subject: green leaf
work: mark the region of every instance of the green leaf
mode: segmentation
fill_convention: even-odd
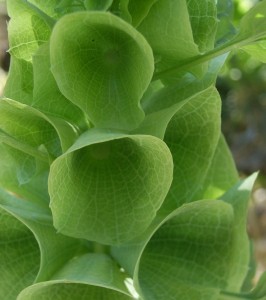
[[[4,144],[4,146],[10,146],[12,149],[21,151],[24,155],[28,157],[29,155],[41,161],[46,163],[49,162],[49,156],[46,148],[42,146],[41,145],[39,149],[23,143],[5,133],[0,130],[0,140],[1,144]]]
[[[51,208],[54,219],[54,225],[58,231],[71,236],[84,238],[106,244],[119,244],[142,233],[153,220],[167,193],[172,180],[172,156],[164,142],[157,138],[151,136],[137,135],[128,135],[121,133],[114,134],[110,132],[91,129],[80,137],[74,145],[63,155],[52,163],[49,178],[49,191],[51,198]]]
[[[37,203],[49,203],[49,198],[47,188],[47,181],[48,173],[47,168],[41,169],[35,164],[33,170],[25,170],[24,161],[28,162],[31,157],[27,154],[18,151],[12,155],[10,148],[6,144],[0,143],[0,185],[2,188],[12,192],[20,196],[21,197]],[[13,152],[16,150],[11,148]]]
[[[234,8],[233,1],[231,0],[218,0],[217,3],[217,17],[219,21],[218,24],[216,38],[216,45],[220,45],[226,42],[231,39],[236,34],[236,30],[232,24],[234,15]]]
[[[221,46],[229,51],[233,49],[243,47],[257,42],[266,37],[266,17],[265,13],[266,9],[266,1],[264,0],[256,5],[248,11],[240,21],[240,26],[239,31],[234,38],[227,43]]]
[[[186,0],[193,34],[194,41],[198,45],[200,53],[203,53],[209,50],[213,49],[214,45],[215,38],[217,25],[218,23],[217,16],[216,1],[214,0],[201,1],[193,0]]]
[[[140,0],[133,0],[129,1],[128,9],[132,18],[132,24],[134,27],[138,27],[145,18],[149,12],[151,8],[158,0],[148,0],[144,1]]]
[[[207,174],[202,188],[197,192],[193,198],[193,200],[204,199],[213,199],[218,197],[237,182],[238,177],[232,157],[224,140],[223,136],[221,136],[217,146]],[[143,249],[148,242],[155,229],[161,222],[161,218],[163,218],[165,213],[161,214],[160,210],[158,215],[149,228],[145,232],[143,235],[119,246],[114,246],[110,249],[113,256],[128,273],[133,276],[137,261]],[[217,173],[215,171],[217,166]]]
[[[80,11],[85,11],[84,0],[80,1],[72,0],[59,0],[57,4],[54,9],[57,14],[57,17],[60,18],[66,14],[67,14]]]
[[[0,272],[1,276],[0,287],[0,299],[15,299],[19,292],[33,282],[38,272],[38,269],[40,258],[38,245],[32,233],[25,225],[20,222],[7,212],[0,207],[0,240],[1,244],[0,251]]]
[[[0,129],[20,142],[33,147],[38,148],[43,144],[47,150],[50,154],[54,156],[58,156],[61,151],[60,146],[60,142],[57,134],[53,127],[44,119],[39,115],[38,116],[39,112],[28,106],[12,100],[4,98],[0,99]]]
[[[137,127],[144,117],[144,113],[139,106],[139,102],[151,79],[153,71],[153,56],[149,45],[142,36],[131,26],[119,18],[108,13],[96,12],[81,12],[64,16],[56,25],[51,36],[51,69],[61,92],[71,101],[85,111],[94,125],[100,127],[132,130]]]
[[[32,61],[32,56],[41,44],[45,43],[49,38],[51,31],[50,26],[36,13],[31,10],[25,5],[24,11],[22,8],[20,14],[11,15],[11,19],[8,26],[9,39],[9,43],[10,47],[9,52],[18,59],[22,59],[28,61]],[[24,1],[21,2],[24,3]]]
[[[204,81],[198,82],[194,77],[193,79],[189,78],[184,78],[173,85],[160,86],[161,81],[153,81],[152,84],[158,83],[159,87],[154,92],[153,89],[151,93],[145,100],[145,94],[142,102],[142,106],[144,110],[147,117],[155,113],[159,113],[162,111],[167,110],[176,105],[180,105],[183,101],[206,89],[204,85]]]
[[[49,116],[53,116],[59,118],[61,118],[77,126],[82,128],[86,127],[86,121],[83,112],[76,106],[62,95],[50,70],[50,63],[49,46],[49,42],[40,47],[33,57],[34,82],[33,99],[32,106],[40,110]]]
[[[248,267],[248,271],[241,287],[241,292],[244,293],[250,291],[254,286],[254,279],[256,275],[257,263],[255,255],[255,249],[253,241],[250,238],[249,242],[250,248],[249,263]]]
[[[21,13],[29,13],[27,14],[33,13],[33,12],[30,6],[28,4],[30,3],[25,3],[29,1],[19,0],[8,0],[6,1],[7,5],[7,9],[9,17],[15,17],[21,15]]]
[[[182,60],[178,63],[173,64],[164,70],[157,73],[155,78],[165,78],[169,77],[169,75],[187,71],[191,68],[196,66],[200,66],[204,65],[203,63],[208,61],[214,58],[229,52],[233,50],[238,49],[257,42],[265,38],[266,36],[266,19],[265,15],[266,7],[266,0],[260,2],[251,9],[242,19],[240,23],[240,29],[238,33],[230,40],[207,52],[203,55],[196,55],[189,59],[184,56]],[[230,34],[231,37],[231,31]]]
[[[42,20],[37,18],[32,20],[26,14],[22,14],[20,17],[12,18],[8,26],[9,36],[10,49],[9,50],[10,54],[14,56],[19,59],[23,59],[27,61],[31,61],[33,53],[38,49],[39,45],[47,41],[50,34],[49,29],[46,25]],[[40,34],[37,38],[34,31],[36,25],[39,30]],[[18,28],[23,28],[19,30]],[[33,21],[35,24],[33,25]]]
[[[116,246],[112,247],[111,252],[114,257],[120,264],[129,274],[133,276],[136,265],[139,258],[143,250],[156,230],[161,224],[163,215],[159,213],[159,214],[150,227],[146,230],[144,234],[138,237],[131,241],[120,246]],[[229,166],[228,173],[224,174],[223,178],[219,175],[214,175],[213,179],[216,184],[219,184],[219,189],[212,189],[208,188],[205,193],[206,200],[208,196],[210,200],[213,194],[217,198],[223,191],[223,189],[227,189],[233,185],[236,181],[237,175],[231,156],[228,152],[228,149],[222,136],[221,135],[213,160],[214,166],[218,159],[221,158],[221,168],[223,163],[225,163],[225,170]],[[247,271],[248,264],[243,263],[242,269],[243,267]],[[212,174],[209,169],[207,179],[211,179],[210,174]],[[233,266],[231,271],[234,272],[233,269],[239,267],[234,265]],[[246,218],[245,219],[245,215],[242,220],[244,226]],[[201,198],[194,197],[194,199],[199,199]],[[228,162],[224,159],[227,158]],[[238,252],[242,252],[239,250],[241,247],[238,250]],[[227,174],[228,178],[225,178]],[[236,218],[235,222],[238,222]],[[214,167],[212,165],[211,169]],[[229,171],[233,173],[229,173]],[[232,250],[232,252],[236,250]]]
[[[194,195],[199,189],[203,183],[211,163],[220,135],[220,114],[221,104],[220,97],[217,91],[213,86],[203,92],[192,98],[176,113],[169,123],[165,134],[164,141],[168,146],[173,156],[174,168],[174,175],[171,187],[166,199],[165,204],[173,209],[185,203],[192,201]]]
[[[222,292],[221,296],[222,296],[219,300],[232,300],[236,299],[249,300],[265,300],[266,298],[266,288],[265,284],[266,276],[266,272],[264,272],[261,276],[258,282],[255,287],[250,292],[246,293],[237,294],[237,293],[226,292]]]
[[[35,282],[44,281],[50,279],[52,275],[68,261],[68,260],[84,250],[80,240],[74,239],[58,234],[52,225],[52,218],[49,210],[47,204],[40,205],[36,203],[32,203],[24,199],[20,199],[0,189],[0,207],[18,219],[22,224],[30,229],[34,236],[34,240],[37,240],[39,247],[39,261],[36,267],[38,271],[35,275]],[[16,261],[12,263],[11,260],[9,267],[11,272],[16,273],[17,268]],[[13,252],[20,250],[14,247]],[[3,242],[8,244],[8,239]],[[25,261],[28,261],[26,257]]]
[[[45,0],[47,1],[39,0],[28,0],[28,2],[32,3],[32,4],[44,13],[51,17],[53,19],[58,17],[56,12],[55,11],[55,6],[57,5],[58,1],[59,0]]]
[[[47,226],[51,225],[52,217],[47,203],[33,203],[12,193],[1,188],[0,191],[0,206],[6,211],[13,216],[31,230],[37,226]]]
[[[17,59],[14,55],[11,59],[11,63],[6,84],[4,89],[3,94],[6,98],[9,98],[29,105],[32,103],[33,95],[33,68],[31,62],[26,61],[21,59]]]
[[[198,47],[194,42],[193,35],[190,23],[186,0],[177,1],[173,0],[159,0],[151,8],[148,14],[138,27],[138,29],[145,37],[152,47],[155,57],[159,60],[156,65],[157,71],[161,71],[189,58],[193,57],[199,54]],[[192,68],[194,73],[198,75],[202,75],[202,70],[200,66],[198,69]]]
[[[168,107],[151,113],[146,115],[145,118],[138,128],[133,133],[149,134],[157,137],[163,139],[168,125],[175,114],[178,114],[178,111],[188,104],[188,102],[192,102],[201,97],[205,97],[207,95],[213,90],[213,87],[199,92],[193,92],[199,90],[200,90],[203,84],[198,85],[196,81],[195,84],[191,84],[191,89],[186,88],[180,89],[179,94],[172,86],[163,88],[153,95],[150,99],[149,108],[154,110],[160,106],[172,103],[177,103]]]
[[[142,253],[138,263],[138,268],[135,275],[135,281],[140,290],[141,294],[145,300],[177,299],[188,300],[201,300],[217,299],[220,289],[226,286],[229,271],[232,242],[232,233],[231,229],[234,217],[232,206],[221,201],[203,200],[187,204],[174,211],[163,223],[154,234]]]
[[[37,163],[36,158],[30,155],[20,151],[4,143],[3,144],[6,148],[6,150],[12,158],[10,160],[9,158],[10,168],[12,163],[15,165],[16,172],[15,173],[17,180],[19,186],[23,185],[29,182],[37,173]],[[48,167],[48,165],[45,166]]]
[[[30,286],[20,293],[18,300],[52,299],[59,300],[67,300],[78,299],[83,300],[87,299],[100,300],[123,300],[132,299],[132,298],[127,290],[124,282],[125,278],[124,274],[120,272],[117,266],[108,256],[101,254],[84,254],[69,261],[62,269],[55,273],[51,280]]]
[[[152,135],[162,139],[164,138],[164,135],[169,122],[174,115],[180,109],[189,101],[192,100],[189,98],[184,100],[177,104],[165,109],[146,115],[145,118],[138,128],[132,133],[137,134],[141,134]],[[160,95],[163,100],[163,97],[165,90],[161,91]],[[198,96],[197,94],[196,97]]]
[[[106,11],[112,4],[113,0],[85,0],[84,3],[85,8],[88,10],[99,10]]]
[[[60,140],[61,144],[62,151],[65,152],[74,142],[77,139],[79,132],[78,128],[74,126],[70,123],[62,119],[51,116],[47,116],[47,118],[44,114],[43,118],[52,125],[56,131]]]
[[[132,19],[128,9],[129,1],[131,0],[119,0],[120,16],[119,14],[120,18],[121,18],[127,22],[131,24],[132,23]],[[114,0],[115,3],[116,0]]]
[[[181,108],[194,98],[198,98],[202,92],[203,96],[209,93],[209,90],[212,90],[211,86],[214,84],[218,73],[224,62],[226,56],[222,56],[212,60],[209,64],[208,70],[203,78],[199,79],[190,77],[181,79],[178,83],[163,87],[160,80],[153,81],[149,88],[146,92],[142,100],[142,106],[146,114],[145,118],[138,128],[134,131],[135,133],[150,134],[163,139],[167,127],[171,119],[177,112]]]
[[[232,24],[231,0],[178,0],[46,0],[8,0],[8,9],[11,19],[9,29],[12,61],[4,98],[0,103],[0,272],[3,278],[0,284],[0,298],[27,300],[67,299],[124,300],[132,298],[125,285],[128,274],[134,279],[135,287],[143,300],[218,300],[240,299],[266,300],[265,273],[253,291],[243,287],[250,264],[250,245],[246,231],[246,216],[249,198],[255,175],[236,185],[237,173],[229,150],[221,134],[220,123],[221,100],[214,86],[216,78],[228,52],[240,48],[264,61],[266,29],[266,0],[261,1],[243,17],[238,34]]]
[[[0,159],[1,171],[1,186],[19,194],[26,195],[26,198],[33,198],[36,202],[36,198],[47,199],[47,173],[49,169],[49,161],[61,153],[61,145],[64,151],[76,136],[73,132],[72,128],[66,122],[55,119],[49,119],[40,112],[31,107],[12,100],[4,98],[0,100],[0,138],[2,155]],[[29,183],[28,187],[24,186]],[[32,190],[34,195],[30,192]]]
[[[0,140],[19,150],[34,156],[46,162],[46,152],[45,157],[40,153],[48,151],[52,159],[60,154],[62,150],[65,151],[71,146],[78,136],[78,130],[68,122],[62,119],[51,116],[47,116],[33,107],[5,98],[0,98],[0,115],[2,119],[0,122]],[[9,135],[3,136],[1,131]],[[22,123],[16,123],[18,119]],[[81,120],[80,125],[83,123]]]
[[[263,0],[248,11],[241,20],[240,24],[240,28],[239,32],[233,41],[235,42],[239,42],[241,41],[247,43],[251,40],[252,41],[258,40],[266,37],[266,1],[264,0]]]
[[[235,184],[238,180],[238,173],[231,153],[225,140],[223,135],[221,134],[220,138],[218,142],[217,146],[205,179],[204,182],[198,192],[194,197],[194,199],[215,199],[219,197],[223,194]]]
[[[208,64],[208,69],[203,77],[199,79],[192,76],[185,76],[177,81],[175,78],[175,83],[165,86],[163,90],[161,85],[160,87],[161,80],[158,80],[160,76],[159,77],[155,74],[152,82],[150,86],[154,86],[158,85],[157,89],[149,96],[144,95],[142,102],[142,105],[146,115],[169,107],[178,103],[183,100],[192,96],[206,89],[215,84],[218,74],[224,64],[227,57],[227,54],[214,58]],[[148,88],[147,93],[148,95],[149,90]]]
[[[234,210],[234,216],[235,214],[234,223],[232,226],[233,241],[233,245],[231,251],[231,262],[230,273],[228,279],[228,285],[226,290],[232,292],[239,292],[241,288],[243,282],[247,274],[248,270],[250,255],[250,246],[246,228],[247,213],[249,201],[251,196],[251,191],[257,176],[257,174],[255,173],[243,181],[242,181],[229,190],[223,195],[220,198],[225,202],[231,204]]]
[[[131,0],[113,0],[112,4],[109,11],[113,14],[117,16],[130,24],[132,23],[132,19],[128,9],[129,1]]]
[[[251,45],[248,45],[242,48],[242,50],[243,50],[256,59],[262,62],[262,63],[266,63],[266,42],[265,40],[261,40],[263,41],[260,41]]]
[[[265,286],[266,278],[266,272],[264,272],[261,276],[258,283],[257,283],[255,287],[248,295],[250,299],[262,299],[260,300],[266,299],[266,284]]]
[[[94,286],[81,285],[77,283],[61,282],[53,282],[49,281],[44,283],[37,284],[26,289],[20,294],[18,300],[36,300],[40,299],[44,300],[46,299],[63,300],[67,300],[77,299],[84,300],[88,299],[101,300],[127,300],[132,298],[114,290],[111,290],[100,287]]]

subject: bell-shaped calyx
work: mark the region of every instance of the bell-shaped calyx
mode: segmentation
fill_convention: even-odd
[[[58,231],[66,235],[78,238],[82,238],[105,244],[120,244],[141,234],[151,223],[164,200],[172,181],[173,166],[171,153],[165,143],[156,137],[143,135],[126,135],[122,133],[114,133],[106,130],[90,129],[80,137],[72,147],[64,154],[56,159],[51,166],[48,185],[51,199],[50,205],[52,212],[55,226]]]
[[[139,104],[140,99],[148,86],[152,77],[154,68],[154,62],[151,48],[143,36],[129,24],[112,14],[104,12],[79,12],[64,16],[56,23],[51,36],[50,50],[51,60],[51,70],[56,80],[58,86],[63,95],[83,110],[95,127],[131,130],[137,127],[144,118],[144,113]]]

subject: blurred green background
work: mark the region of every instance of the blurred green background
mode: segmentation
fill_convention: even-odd
[[[250,57],[246,52],[240,50],[235,53],[231,53],[217,81],[217,87],[221,95],[223,104],[222,115],[222,128],[235,160],[241,176],[246,176],[256,171],[260,171],[259,179],[253,193],[253,197],[248,218],[248,232],[253,239],[255,244],[255,254],[258,264],[255,281],[266,268],[266,65],[255,59]],[[5,83],[9,65],[9,56],[7,52],[8,47],[6,27],[8,20],[4,1],[0,0],[0,94]],[[237,25],[242,16],[254,5],[260,0],[234,0],[234,8],[232,11],[234,18],[235,25]],[[265,50],[265,62],[266,60],[266,48]]]
[[[223,111],[222,115],[223,123],[223,131],[231,148],[240,173],[249,174],[259,169],[262,174],[266,175],[266,85],[266,65],[261,63],[254,58],[249,56],[246,52],[240,50],[236,53],[232,53],[229,57],[227,62],[217,82],[217,87],[222,97],[223,103]],[[253,5],[259,1],[251,0],[239,0],[234,2],[236,2],[234,14],[235,23],[238,23],[243,14]],[[266,48],[265,50],[265,62],[266,60]]]
[[[241,50],[234,53],[231,53],[217,81],[217,87],[221,95],[223,104],[222,109],[222,128],[235,160],[238,169],[241,176],[246,176],[256,171],[260,170],[260,175],[254,190],[248,218],[248,231],[251,237],[254,241],[255,249],[254,254],[258,263],[257,270],[254,281],[256,281],[262,272],[266,270],[266,64],[262,63],[254,57],[251,57],[245,52]],[[256,4],[260,0],[234,0],[234,8],[233,12],[235,25],[237,25],[242,17],[252,6]],[[266,48],[265,50],[265,62],[266,60]]]

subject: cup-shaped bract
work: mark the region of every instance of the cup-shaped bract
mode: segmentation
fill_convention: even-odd
[[[55,26],[51,36],[51,69],[59,88],[64,96],[81,108],[88,116],[90,120],[96,127],[121,129],[130,130],[136,128],[144,118],[144,113],[140,107],[139,102],[149,83],[153,74],[154,66],[153,56],[151,48],[142,35],[130,25],[112,14],[103,12],[79,12],[64,16]]]
[[[61,151],[60,141],[57,133],[55,129],[47,120],[43,114],[33,108],[29,106],[7,98],[2,98],[0,101],[0,130],[20,142],[24,145],[28,145],[35,148],[39,147],[44,146],[48,152],[55,156],[59,155]],[[23,151],[26,153],[28,152],[24,147]]]
[[[126,274],[119,270],[119,267],[111,258],[104,254],[94,253],[87,253],[75,257],[71,259],[57,272],[52,276],[51,280],[45,282],[41,282],[30,286],[21,292],[17,299],[20,300],[48,299],[65,300],[81,299],[106,300],[128,300],[133,299],[125,285]]]
[[[150,136],[126,136],[103,142],[91,144],[74,151],[68,152],[55,160],[51,166],[48,185],[51,199],[50,205],[53,215],[54,225],[58,231],[66,235],[90,240],[105,244],[120,244],[142,233],[151,223],[164,200],[171,184],[173,168],[171,154],[165,143],[160,139]]]
[[[150,9],[148,14],[137,28],[145,37],[151,46],[153,50],[156,62],[156,71],[164,71],[168,69],[181,64],[185,61],[200,54],[197,46],[194,41],[193,34],[189,17],[189,13],[186,0],[159,0]],[[203,76],[203,69],[200,64],[186,70],[198,76]],[[182,72],[177,68],[174,78],[178,78]]]
[[[146,246],[139,259],[135,277],[136,283],[140,289],[143,299],[150,300],[170,299],[195,300],[211,300],[218,299],[220,289],[226,288],[231,262],[231,252],[233,247],[232,238],[232,229],[234,218],[234,214],[232,206],[221,201],[209,200],[202,200],[196,202],[187,204],[181,207],[168,216],[165,222],[156,231]]]
[[[34,203],[16,196],[0,188],[0,233],[1,241],[0,254],[1,274],[2,276],[0,286],[0,299],[17,299],[17,296],[20,291],[33,283],[45,281],[51,278],[55,272],[67,263],[81,248],[81,244],[79,240],[74,239],[58,234],[52,225],[50,212],[47,206],[39,203]]]
[[[23,224],[17,220],[10,214],[0,207],[0,227],[1,245],[0,254],[1,272],[0,295],[1,299],[14,299],[20,290],[24,288],[33,282],[38,272],[38,268],[40,257],[37,243],[29,229]]]

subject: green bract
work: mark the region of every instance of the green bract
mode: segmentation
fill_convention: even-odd
[[[153,220],[167,193],[172,181],[172,159],[171,154],[165,143],[161,140],[152,136],[140,135],[113,134],[95,129],[92,129],[79,137],[77,141],[66,153],[55,160],[51,166],[48,185],[51,198],[50,206],[54,217],[54,226],[63,234],[109,244],[119,244],[136,236],[143,232]]]
[[[0,104],[0,300],[48,300],[53,299],[104,300],[138,299],[145,300],[203,300],[266,299],[265,273],[254,289],[248,292],[241,287],[249,279],[250,243],[246,231],[246,217],[250,194],[256,174],[240,182],[231,154],[221,131],[221,100],[215,86],[217,76],[231,50],[239,48],[265,62],[266,14],[266,0],[262,1],[246,14],[237,29],[232,26],[232,1],[195,0],[60,0],[6,0],[10,18],[9,33],[11,64],[8,78]]]
[[[129,130],[137,127],[144,117],[144,113],[140,107],[139,102],[151,79],[154,67],[152,49],[140,33],[125,22],[109,13],[93,12],[81,12],[64,16],[56,25],[51,36],[50,48],[51,58],[51,69],[60,90],[65,96],[85,112],[93,124],[97,127],[123,129]]]

